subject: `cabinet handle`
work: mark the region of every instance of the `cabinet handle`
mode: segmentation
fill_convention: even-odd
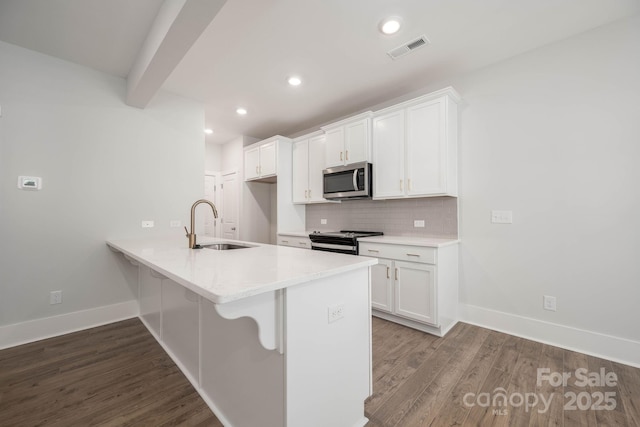
[[[340,155],[340,161],[343,161],[343,153],[341,150]]]
[[[308,197],[308,190],[305,190],[305,199],[309,198]]]
[[[408,253],[406,254],[407,256],[420,257],[420,254],[416,254]]]
[[[256,174],[259,174],[259,168],[260,167],[256,166]]]
[[[345,153],[346,157],[346,161],[350,160],[349,159],[348,154],[348,150],[346,150]]]
[[[310,200],[311,197],[311,189],[308,190],[308,196]]]
[[[411,191],[411,179],[408,179],[408,191]]]
[[[306,243],[304,242],[299,242],[299,246],[300,245],[306,246]]]
[[[377,253],[380,251],[378,250],[368,249],[368,252]]]
[[[285,243],[289,243],[289,241],[287,240],[283,240],[280,242]]]
[[[400,179],[400,191],[403,191],[403,181],[404,180]]]
[[[399,269],[395,268],[395,279],[397,282],[398,278],[398,270]]]
[[[388,266],[386,267],[387,271],[387,275],[386,273],[387,276],[387,280],[388,279],[390,278],[389,273],[390,268]]]

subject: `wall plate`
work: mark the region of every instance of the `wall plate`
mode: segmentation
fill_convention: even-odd
[[[42,187],[42,180],[40,177],[26,176],[18,176],[18,188],[25,190],[40,190]]]

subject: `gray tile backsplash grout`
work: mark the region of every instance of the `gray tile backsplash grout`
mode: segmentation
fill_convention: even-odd
[[[306,206],[306,224],[308,230],[326,231],[346,229],[369,231],[380,231],[391,235],[458,238],[458,211],[457,198],[451,197],[435,197],[433,198],[399,199],[378,201],[368,200],[348,200],[338,204],[334,203],[310,205]],[[414,220],[425,220],[425,228],[415,228],[413,224]],[[327,225],[321,225],[321,219],[327,219]]]

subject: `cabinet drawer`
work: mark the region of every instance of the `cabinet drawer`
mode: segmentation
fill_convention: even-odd
[[[397,260],[432,264],[436,264],[436,248],[408,245],[383,244],[379,243],[359,242],[359,255],[392,259]]]
[[[310,239],[306,238],[298,237],[293,236],[279,235],[277,241],[278,245],[294,247],[309,249],[311,248],[311,243]]]

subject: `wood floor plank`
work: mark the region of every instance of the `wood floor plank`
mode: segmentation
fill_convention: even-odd
[[[461,426],[469,413],[470,407],[464,403],[465,394],[476,396],[479,391],[480,387],[484,382],[506,338],[505,334],[489,331],[489,334],[476,355],[462,375],[461,378],[450,393],[443,406],[439,408],[437,417],[429,424],[434,427],[447,426]]]
[[[587,393],[591,396],[591,388],[587,386],[583,387],[577,384],[578,378],[576,379],[575,370],[588,367],[588,357],[584,354],[578,353],[573,351],[565,350],[564,355],[564,372],[570,373],[571,375],[565,388],[565,407],[563,413],[564,426],[569,427],[580,426],[588,427],[597,426],[597,422],[594,411],[586,410],[579,410],[576,404],[573,409],[567,393],[578,395],[583,392]]]
[[[446,366],[458,348],[456,337],[461,341],[466,341],[471,339],[476,331],[466,325],[462,325],[460,329],[460,335],[444,338],[442,343],[428,359],[424,360],[420,366],[415,370],[415,374],[408,376],[399,386],[396,392],[392,395],[375,411],[374,415],[375,419],[379,420],[386,425],[393,426],[401,420],[415,402],[420,395],[438,375],[442,369]]]
[[[618,378],[618,384],[619,394],[617,402],[623,404],[627,420],[629,426],[640,426],[640,369],[614,362],[611,362],[612,367]]]
[[[418,369],[425,361],[430,359],[442,344],[447,340],[453,340],[466,330],[463,324],[455,326],[445,338],[441,338],[433,341],[425,341],[408,354],[401,360],[399,360],[397,365],[373,385],[373,393],[366,402],[365,407],[365,412],[370,419],[375,419],[375,414],[386,401],[388,399],[395,394],[408,378],[412,377]]]
[[[537,401],[536,389],[537,375],[537,370],[540,365],[540,361],[543,345],[539,343],[529,340],[523,340],[520,353],[514,367],[514,371],[506,394],[509,398],[508,425],[528,426],[530,422],[531,410],[530,405]]]
[[[530,414],[529,427],[535,427],[540,426],[561,427],[563,423],[564,388],[562,384],[555,386],[549,381],[541,379],[540,384],[538,382],[536,373],[536,387],[535,391],[539,397],[540,401]],[[544,369],[548,369],[549,373],[562,373],[564,368],[564,353],[562,349],[545,344],[542,349],[539,368]]]
[[[595,412],[596,421],[598,426],[626,426],[628,421],[625,410],[624,403],[620,398],[620,392],[618,386],[609,386],[606,384],[596,386],[592,386],[592,404],[597,405],[591,409]],[[607,373],[615,373],[610,361],[592,356],[587,356],[589,373],[598,373],[598,375],[604,374],[602,380],[606,378]],[[612,405],[607,405],[605,401],[598,403],[600,397],[607,394],[615,399],[615,406],[612,410],[604,409]]]
[[[460,346],[455,349],[447,364],[446,369],[441,370],[434,380],[429,384],[413,403],[409,409],[396,424],[402,426],[427,426],[432,424],[439,416],[438,409],[444,405],[452,390],[459,381],[468,368],[471,362],[478,353],[489,334],[489,330],[485,329],[478,329],[467,339],[464,346]]]

